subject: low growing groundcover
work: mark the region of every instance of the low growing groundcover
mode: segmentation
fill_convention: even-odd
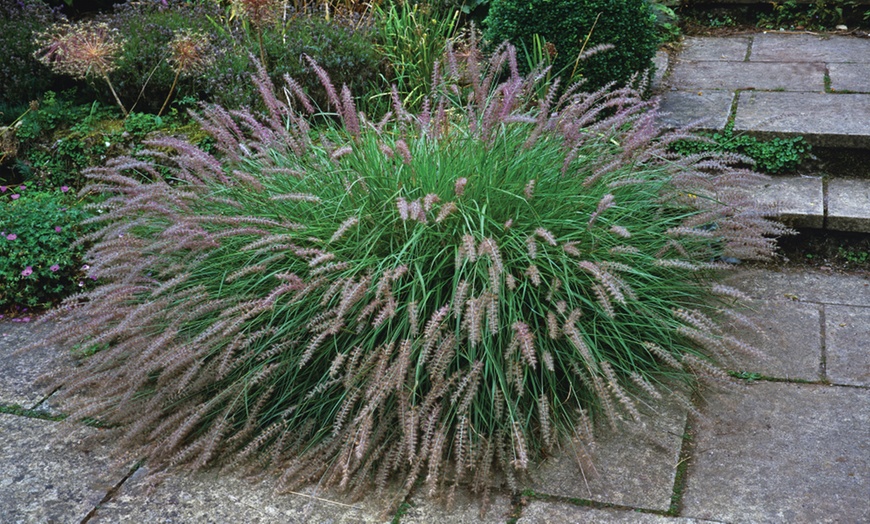
[[[732,166],[728,157],[712,153],[678,156],[668,146],[687,135],[657,133],[654,104],[630,88],[583,93],[574,88],[555,101],[556,86],[540,86],[541,71],[521,77],[513,47],[504,47],[485,63],[473,47],[463,64],[450,52],[420,113],[407,113],[396,96],[391,115],[376,124],[357,111],[347,89],[337,90],[315,63],[330,100],[331,125],[312,127],[310,116],[325,120],[292,80],[277,91],[262,70],[255,78],[268,112],[262,115],[211,106],[196,117],[216,142],[213,155],[175,137],[149,141],[140,158],[122,158],[90,171],[91,189],[106,195],[87,257],[99,285],[48,315],[65,320],[56,338],[75,346],[81,362],[58,379],[71,421],[94,417],[118,434],[117,451],[146,459],[152,472],[170,468],[239,467],[274,473],[285,490],[311,481],[360,493],[398,481],[401,496],[421,481],[433,496],[465,483],[481,493],[504,483],[516,490],[530,467],[556,445],[574,436],[591,440],[594,424],[637,421],[643,404],[682,395],[672,384],[726,376],[715,362],[751,348],[721,331],[721,320],[749,322],[729,307],[742,296],[713,278],[731,266],[722,260],[767,258],[785,229],[754,203],[750,192],[761,176]]]

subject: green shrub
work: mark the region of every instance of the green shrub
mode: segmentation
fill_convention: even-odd
[[[83,187],[85,179],[82,173],[87,168],[102,164],[106,159],[140,149],[142,138],[157,132],[187,135],[198,144],[203,135],[188,118],[182,117],[174,110],[162,118],[152,114],[133,112],[122,120],[117,109],[97,103],[79,104],[74,90],[58,94],[47,92],[37,105],[23,116],[15,130],[16,150],[12,176],[31,185],[58,187],[65,185],[77,190]],[[0,179],[0,184],[12,181]]]
[[[0,115],[0,122],[14,120],[26,107],[27,103],[34,99],[34,94],[39,94],[48,89],[52,81],[52,72],[32,56],[36,48],[32,41],[32,36],[60,20],[61,16],[40,0],[0,0],[0,57],[0,109],[4,114]]]
[[[728,126],[722,132],[714,133],[703,133],[699,135],[708,139],[704,141],[679,141],[674,144],[674,150],[685,155],[712,151],[736,153],[750,158],[754,164],[755,169],[772,174],[777,174],[794,170],[810,155],[811,147],[803,137],[783,138],[774,138],[767,140],[762,140],[748,134],[736,134],[733,130],[733,126]]]
[[[493,0],[485,24],[486,28],[485,37],[493,46],[508,41],[521,48],[532,48],[534,35],[539,35],[554,46],[553,71],[565,81],[580,75],[586,80],[585,90],[595,90],[611,82],[622,86],[637,73],[653,69],[652,59],[656,52],[658,41],[654,19],[646,0]],[[605,43],[615,47],[596,54],[577,63],[580,54]]]
[[[80,291],[91,281],[84,265],[84,250],[82,246],[73,247],[73,243],[89,229],[81,225],[82,221],[90,216],[76,201],[73,195],[65,193],[68,188],[48,192],[26,188],[22,186],[12,187],[0,186],[0,311],[15,306],[33,308],[47,308],[76,291]]]
[[[383,59],[375,45],[375,34],[370,27],[339,18],[334,18],[328,21],[315,16],[290,19],[284,26],[274,26],[264,33],[264,38],[270,75],[275,82],[283,82],[283,75],[287,74],[294,78],[309,95],[317,107],[327,109],[329,97],[313,67],[303,56],[311,57],[322,67],[334,73],[334,82],[338,85],[347,85],[354,96],[363,96],[381,76]],[[256,67],[249,61],[245,68],[239,71],[237,78],[241,80],[240,86],[250,89],[249,75]],[[233,100],[222,97],[215,97],[220,103],[225,104]],[[252,89],[251,98],[259,98],[258,92]],[[258,101],[251,100],[249,107]]]
[[[361,492],[396,475],[408,490],[425,477],[430,494],[466,481],[482,492],[505,477],[511,487],[546,451],[574,434],[589,438],[591,421],[635,418],[645,402],[694,377],[726,376],[710,362],[750,348],[722,332],[710,317],[724,315],[737,292],[711,280],[721,257],[766,258],[776,248],[772,236],[785,231],[747,198],[759,176],[732,168],[712,155],[680,159],[666,151],[674,136],[656,137],[652,104],[630,89],[574,97],[554,108],[550,98],[535,100],[535,83],[510,70],[468,61],[465,89],[452,77],[438,78],[428,114],[410,115],[397,105],[393,120],[375,126],[360,119],[347,89],[326,88],[332,106],[340,108],[341,126],[315,130],[276,93],[262,70],[257,81],[270,114],[261,119],[212,107],[199,118],[215,138],[220,160],[176,138],[151,141],[175,179],[171,186],[155,175],[154,165],[133,158],[117,159],[87,175],[109,196],[89,257],[101,285],[71,310],[57,309],[53,316],[69,318],[58,338],[92,355],[62,378],[70,419],[95,416],[119,433],[118,450],[147,458],[151,472],[172,466],[245,465],[277,471],[285,488],[311,481]],[[516,64],[512,47],[493,64]]]
[[[97,102],[82,104],[76,103],[74,90],[58,95],[49,91],[39,101],[38,105],[24,115],[14,134],[19,144],[13,170],[17,178],[34,185],[39,184],[54,187],[65,185],[78,189],[84,185],[83,170],[100,162],[114,145],[117,152],[122,129],[117,118],[117,110],[104,106]],[[113,119],[116,125],[106,129],[102,124]]]
[[[171,60],[171,41],[182,31],[192,32],[202,36],[208,47],[208,59],[197,74],[181,76],[176,84],[174,99],[192,97],[200,101],[218,103],[228,108],[251,107],[260,103],[258,92],[249,82],[249,75],[255,68],[252,56],[261,57],[261,51],[273,80],[280,81],[284,74],[289,74],[311,93],[317,104],[326,107],[326,93],[304,56],[310,56],[336,73],[336,81],[348,84],[354,94],[361,94],[380,73],[381,58],[373,46],[373,35],[366,26],[342,19],[325,20],[317,16],[296,16],[263,21],[254,28],[241,13],[231,20],[217,3],[174,0],[164,7],[158,2],[130,2],[116,8],[116,12],[108,18],[108,23],[127,39],[122,58],[112,77],[124,102],[130,107],[136,101],[136,110],[157,113],[175,83],[176,71]]]

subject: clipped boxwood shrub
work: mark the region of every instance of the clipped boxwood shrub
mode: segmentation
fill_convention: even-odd
[[[622,86],[636,73],[653,69],[652,59],[656,52],[658,41],[654,19],[646,0],[492,0],[488,16],[485,21],[485,37],[493,46],[508,41],[520,48],[533,49],[535,34],[539,35],[547,42],[553,44],[556,55],[552,62],[552,71],[566,78],[575,70],[578,55],[599,45],[610,44],[613,48],[580,61],[575,75],[581,75],[587,81],[583,89],[592,91],[612,82]]]
[[[74,195],[67,194],[68,188],[44,191],[25,188],[0,186],[0,311],[12,307],[45,308],[57,303],[74,292],[80,291],[91,281],[84,269],[84,247],[72,245],[90,229],[81,223],[91,214],[77,204]]]
[[[341,126],[313,128],[271,85],[263,70],[256,79],[269,112],[264,118],[212,106],[200,116],[202,126],[214,136],[219,159],[181,140],[167,138],[148,143],[174,182],[167,183],[151,162],[119,158],[87,174],[108,196],[89,257],[100,284],[72,309],[58,308],[50,318],[68,318],[57,337],[91,355],[61,378],[68,420],[95,416],[118,435],[118,452],[147,458],[150,472],[170,467],[245,466],[275,473],[283,489],[312,481],[361,493],[394,477],[408,490],[423,480],[430,495],[466,482],[481,492],[502,481],[519,490],[519,479],[550,449],[576,435],[590,439],[592,422],[636,419],[659,395],[681,395],[678,382],[725,375],[714,362],[751,348],[720,330],[717,318],[741,319],[726,306],[741,294],[713,280],[723,257],[766,258],[783,229],[747,196],[761,176],[733,168],[713,155],[678,158],[667,147],[681,134],[656,137],[654,105],[630,89],[569,97],[557,108],[550,98],[535,101],[536,85],[513,69],[482,65],[470,51],[462,88],[452,76],[439,79],[430,101],[431,113],[407,114],[397,103],[392,119],[376,126],[361,119],[347,90],[325,85],[332,106],[340,108]],[[311,107],[301,91],[290,85],[297,108]],[[515,64],[514,49],[508,48],[494,64]]]

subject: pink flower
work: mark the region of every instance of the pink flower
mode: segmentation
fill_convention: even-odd
[[[61,191],[65,193],[66,192],[68,192],[70,188],[67,186],[61,186]]]
[[[7,186],[0,186],[0,192],[6,192],[7,188]]]
[[[58,233],[62,231],[62,227],[61,226],[57,226],[54,228],[57,233],[58,231]]]
[[[20,194],[12,194],[10,196],[12,200],[17,200],[20,196]]]
[[[6,236],[7,240],[11,240],[9,241],[15,240],[17,239],[17,235],[13,233],[11,233]]]
[[[33,270],[31,266],[27,266],[21,273],[22,276],[26,277],[32,274]]]
[[[55,264],[51,266],[50,267],[49,269],[53,272],[59,271],[60,267],[58,264]]]

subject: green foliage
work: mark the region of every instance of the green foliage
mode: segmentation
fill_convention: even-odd
[[[679,7],[679,2],[673,2],[673,0],[651,0],[649,5],[654,18],[659,38],[661,42],[673,42],[678,41],[682,33],[679,23],[679,17],[673,7]]]
[[[284,74],[291,74],[322,108],[327,108],[326,93],[304,56],[308,55],[324,67],[336,72],[335,82],[348,84],[354,94],[361,95],[380,74],[381,59],[373,44],[373,34],[363,23],[337,18],[330,20],[304,15],[265,20],[254,26],[241,14],[232,18],[215,2],[191,2],[171,0],[166,8],[159,2],[130,2],[119,7],[107,21],[127,38],[122,57],[112,77],[122,100],[139,111],[157,113],[174,84],[174,100],[192,97],[199,101],[218,103],[229,108],[254,107],[260,102],[259,95],[247,79],[255,68],[252,58],[263,56],[273,80],[280,81]],[[180,77],[175,85],[176,74],[170,61],[172,40],[183,30],[203,35],[208,44],[209,58],[198,73]]]
[[[846,247],[840,246],[838,249],[838,257],[850,263],[858,265],[863,265],[870,261],[870,251],[863,249],[852,247]]]
[[[487,10],[491,0],[429,0],[427,1],[421,1],[407,2],[420,6],[427,6],[437,13],[443,16],[445,14],[452,16],[454,12],[459,11],[465,15],[470,15],[475,16]]]
[[[585,90],[595,90],[611,82],[622,86],[637,73],[653,69],[653,60],[659,41],[649,4],[644,0],[611,1],[607,0],[493,0],[487,17],[485,38],[494,46],[506,40],[520,47],[531,47],[534,34],[538,35],[554,45],[556,54],[552,68],[565,81],[582,76],[586,81]],[[580,54],[605,43],[615,46],[578,62]]]
[[[386,9],[380,7],[376,9],[375,21],[378,38],[378,50],[387,61],[389,70],[385,79],[386,85],[395,85],[404,105],[410,110],[418,110],[423,99],[430,91],[435,63],[442,59],[448,40],[455,32],[459,14],[458,10],[438,18],[425,7],[405,3],[400,5],[392,4]],[[390,94],[382,94],[376,99],[382,107],[388,107],[392,104]]]
[[[15,135],[20,144],[14,168],[20,178],[24,181],[56,187],[63,185],[80,188],[84,180],[81,171],[101,161],[113,146],[120,141],[121,129],[119,123],[106,129],[102,125],[107,121],[116,121],[117,111],[100,103],[76,104],[74,92],[67,92],[59,96],[52,92],[47,92],[36,108],[24,115]]]
[[[746,134],[735,133],[732,126],[728,126],[722,132],[712,133],[702,133],[698,135],[709,139],[705,141],[681,141],[674,144],[673,149],[682,154],[690,154],[713,151],[736,153],[751,158],[754,162],[754,168],[768,173],[775,174],[791,171],[795,169],[810,155],[811,147],[803,137],[785,138],[775,138],[767,140],[762,140]]]
[[[835,26],[844,22],[845,10],[850,2],[842,0],[817,0],[810,2],[800,2],[796,0],[785,0],[781,2],[772,2],[770,13],[759,13],[757,27],[772,29],[788,29],[821,30],[831,29]]]
[[[362,97],[381,76],[383,59],[374,44],[376,35],[370,27],[355,24],[352,20],[333,19],[328,21],[318,17],[302,17],[287,20],[286,24],[268,27],[263,36],[269,72],[274,81],[282,83],[285,73],[293,77],[312,98],[316,106],[325,110],[329,105],[328,96],[313,67],[303,56],[309,56],[321,67],[329,71],[334,71],[333,80],[337,86],[347,85],[353,96]],[[242,68],[236,71],[237,84],[233,88],[248,89],[248,107],[255,107],[259,100],[259,93],[250,85],[250,73],[256,69],[249,59]],[[222,105],[236,105],[239,101],[220,95],[213,98]]]
[[[89,104],[78,104],[74,91],[58,94],[47,92],[37,106],[26,113],[15,131],[15,137],[18,142],[17,154],[13,168],[14,174],[20,180],[31,184],[58,188],[65,185],[79,190],[84,184],[83,170],[104,163],[107,159],[141,147],[140,141],[148,135],[156,132],[186,134],[195,142],[204,138],[202,132],[190,125],[175,111],[164,117],[146,113],[131,112],[126,119],[121,119],[117,109],[95,101]]]
[[[52,80],[52,72],[32,56],[36,48],[32,41],[33,35],[45,29],[62,17],[41,0],[0,0],[0,63],[0,111],[5,113],[0,121],[13,119],[21,113],[20,109],[33,99],[35,94],[41,93],[50,87]]]
[[[665,147],[675,136],[656,137],[652,104],[630,89],[564,98],[564,104],[535,98],[536,82],[519,76],[512,47],[487,64],[476,63],[476,48],[456,70],[473,71],[463,82],[442,69],[425,117],[404,112],[401,104],[379,127],[363,122],[349,96],[326,87],[340,120],[316,129],[289,105],[308,106],[298,89],[292,102],[277,94],[262,70],[256,79],[268,112],[260,118],[210,107],[200,118],[222,154],[217,159],[173,137],[148,142],[169,154],[156,160],[175,176],[172,185],[152,176],[154,164],[124,157],[88,174],[109,196],[91,254],[101,284],[77,308],[56,310],[80,329],[57,334],[90,356],[63,376],[62,396],[74,402],[71,417],[98,417],[120,433],[119,451],[147,457],[151,471],[183,464],[193,467],[249,465],[278,471],[283,489],[311,481],[362,492],[397,475],[405,488],[398,500],[425,477],[431,494],[466,480],[484,494],[501,477],[516,490],[516,479],[563,439],[591,437],[592,420],[636,420],[644,404],[665,393],[689,402],[678,386],[701,377],[726,377],[710,361],[748,348],[720,329],[712,316],[728,314],[728,308],[711,298],[741,295],[710,280],[722,257],[765,258],[775,249],[772,237],[786,230],[745,197],[757,178],[710,154],[671,163]]]
[[[60,189],[48,192],[22,187],[4,187],[0,195],[0,310],[15,306],[34,308],[47,308],[74,292],[80,291],[92,281],[84,270],[84,246],[71,247],[73,243],[89,229],[81,224],[90,214],[69,194]]]

